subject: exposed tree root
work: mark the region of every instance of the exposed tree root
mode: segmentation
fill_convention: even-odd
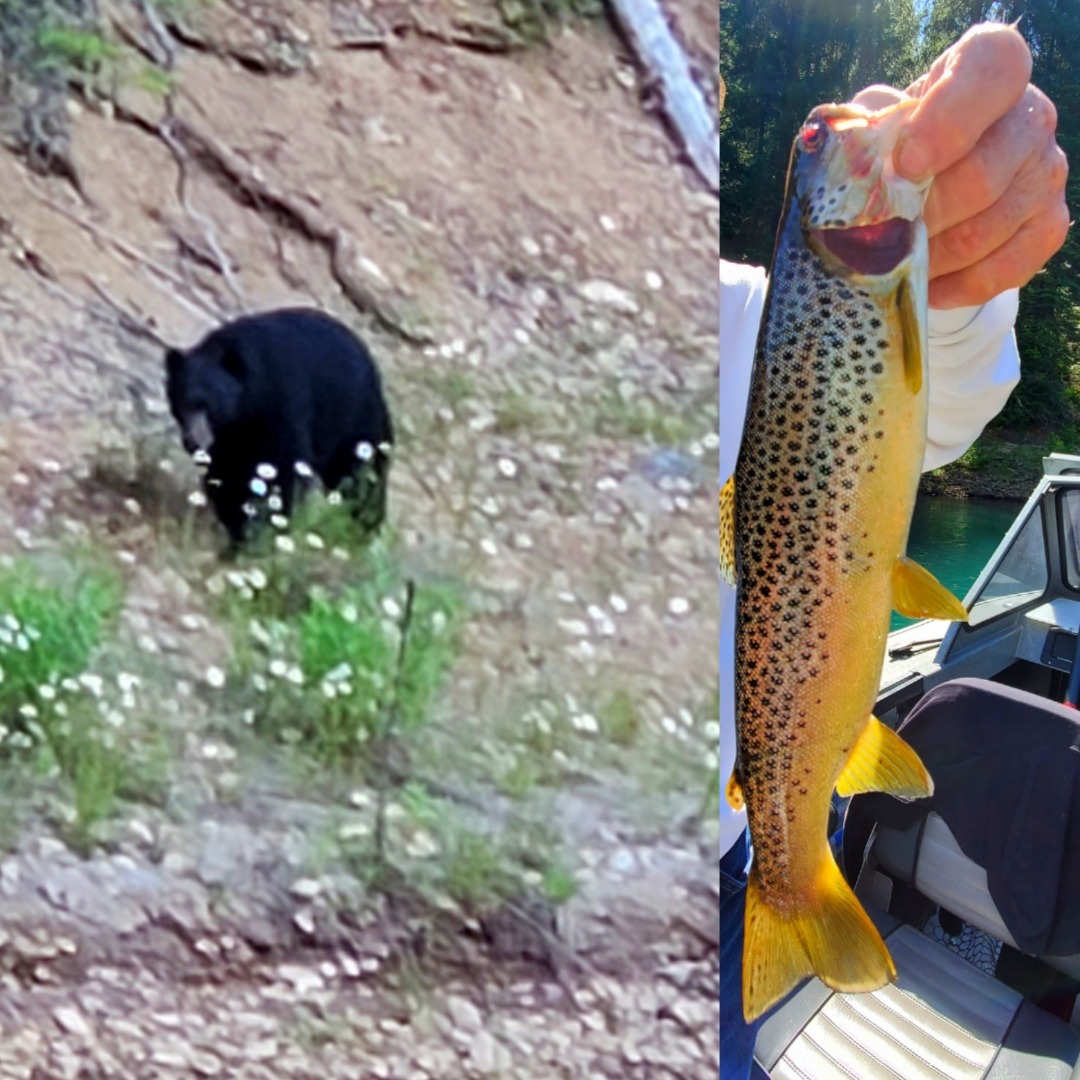
[[[378,295],[359,267],[359,254],[355,243],[345,230],[317,207],[275,185],[219,139],[197,128],[188,121],[174,117],[170,135],[188,149],[190,153],[231,183],[249,204],[274,211],[285,224],[326,247],[330,257],[331,272],[348,299],[358,310],[373,317],[388,330],[413,343],[426,344],[434,341],[430,332],[415,326],[403,316],[389,297]]]

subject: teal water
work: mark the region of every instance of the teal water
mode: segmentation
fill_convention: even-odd
[[[913,516],[907,554],[933,573],[940,581],[962,600],[1020,510],[1024,503],[1008,500],[954,499],[940,497],[919,496]],[[890,629],[895,629],[913,622],[894,613]]]

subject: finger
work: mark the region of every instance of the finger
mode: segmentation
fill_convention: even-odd
[[[942,309],[983,304],[1006,289],[1020,287],[1027,283],[1062,245],[1070,225],[1067,207],[1061,202],[1039,217],[1024,223],[1007,243],[979,262],[962,270],[939,277],[930,282],[929,301],[931,307]]]
[[[1024,93],[1031,73],[1031,55],[1026,43],[1015,28],[998,24],[985,24],[972,28],[936,62],[922,88],[918,106],[911,117],[897,147],[896,160],[899,171],[915,181],[943,171],[969,152],[989,126],[1008,112]]]
[[[1054,142],[1056,111],[1047,97],[1034,86],[1029,86],[1023,98],[1003,117],[988,128],[976,146],[958,162],[938,175],[930,189],[924,214],[931,237],[988,208],[1003,196],[1024,168],[1040,161]]]
[[[871,111],[879,111],[896,104],[907,97],[905,93],[887,85],[875,84],[860,91],[852,100],[852,104],[859,105]]]
[[[1055,144],[1050,147],[1032,167],[1024,169],[1003,195],[984,211],[968,216],[957,224],[930,237],[930,279],[961,270],[982,260],[1007,243],[1027,221],[1039,218],[1056,205],[1064,202],[1064,188],[1068,170],[1064,152]]]

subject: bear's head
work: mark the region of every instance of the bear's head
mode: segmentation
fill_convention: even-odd
[[[216,438],[239,414],[243,385],[242,359],[225,343],[210,339],[189,350],[169,348],[166,352],[166,392],[171,412],[180,427],[184,448],[188,453],[209,452]]]

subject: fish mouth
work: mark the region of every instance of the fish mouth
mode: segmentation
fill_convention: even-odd
[[[847,267],[859,274],[878,276],[892,272],[913,250],[915,231],[914,222],[903,218],[893,218],[876,224],[843,228],[812,229],[811,234],[818,244]]]

